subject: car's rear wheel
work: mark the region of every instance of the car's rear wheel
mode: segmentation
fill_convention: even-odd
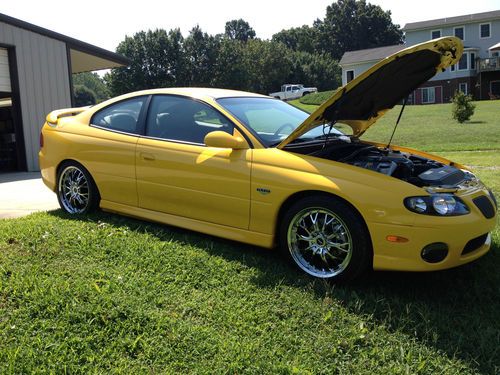
[[[372,259],[371,243],[368,232],[361,218],[354,209],[345,203],[332,197],[322,196],[311,196],[300,200],[292,205],[284,215],[280,227],[280,248],[293,263],[311,276],[339,281],[349,281],[359,276],[370,266]]]
[[[84,214],[93,211],[98,207],[100,198],[96,185],[89,172],[82,166],[78,163],[74,162],[66,162],[60,166],[58,175],[57,192],[58,200],[61,208],[68,213],[73,214]]]

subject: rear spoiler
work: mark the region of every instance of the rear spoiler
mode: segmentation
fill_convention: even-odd
[[[51,112],[47,115],[46,120],[49,125],[57,125],[58,121],[59,118],[64,117],[73,116],[85,111],[86,110],[91,107],[87,106],[86,107],[72,108],[70,108],[55,110]]]

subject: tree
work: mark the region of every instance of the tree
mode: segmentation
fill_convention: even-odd
[[[74,93],[76,97],[76,87],[81,86],[85,87],[94,93],[97,103],[101,102],[109,98],[110,96],[109,90],[104,81],[97,73],[89,72],[85,72],[83,73],[78,73],[73,75],[73,84],[75,89]]]
[[[75,106],[78,107],[82,107],[96,104],[97,99],[96,98],[96,94],[92,90],[85,86],[81,85],[75,85],[74,88]]]
[[[283,44],[287,47],[295,51],[301,51],[311,53],[315,53],[317,48],[318,38],[318,29],[305,25],[303,26],[280,31],[272,36],[272,41],[284,43]]]
[[[190,79],[187,70],[187,62],[183,44],[184,39],[179,29],[175,29],[168,31],[161,29],[137,32],[133,37],[126,37],[117,48],[117,52],[129,58],[131,62],[130,66],[111,69],[113,70],[104,77],[113,96],[128,92],[142,89],[175,86],[186,86]]]
[[[249,23],[241,19],[233,20],[226,22],[225,27],[225,34],[228,38],[238,40],[245,42],[250,39],[254,39],[256,35],[255,31],[250,27]]]
[[[472,95],[466,95],[461,91],[456,91],[452,99],[452,117],[460,123],[462,123],[469,120],[472,116],[474,114],[475,106],[472,102]]]
[[[291,57],[292,64],[291,73],[287,80],[289,82],[299,82],[304,84],[307,86],[316,86],[320,92],[321,91],[331,90],[340,86],[341,84],[341,69],[337,61],[333,60],[330,56],[323,54],[315,54],[299,51],[294,51]]]
[[[198,25],[191,30],[189,35],[184,41],[183,46],[187,68],[186,84],[189,86],[210,86],[219,51],[220,37],[216,36],[215,37],[203,32]]]
[[[314,23],[314,27],[318,30],[318,48],[329,54],[336,59],[340,59],[344,52],[355,50],[398,44],[402,42],[402,32],[399,28],[399,25],[392,24],[391,12],[382,10],[381,6],[369,4],[364,0],[339,0],[326,8],[326,17],[322,20],[318,20]]]

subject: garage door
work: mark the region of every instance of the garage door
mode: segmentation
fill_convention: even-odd
[[[6,49],[0,48],[0,92],[11,92],[11,86],[9,66],[8,59],[8,52]]]

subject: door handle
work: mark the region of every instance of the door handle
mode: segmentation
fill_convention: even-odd
[[[143,160],[150,161],[154,161],[156,159],[154,155],[153,154],[145,153],[141,153],[141,156]]]

